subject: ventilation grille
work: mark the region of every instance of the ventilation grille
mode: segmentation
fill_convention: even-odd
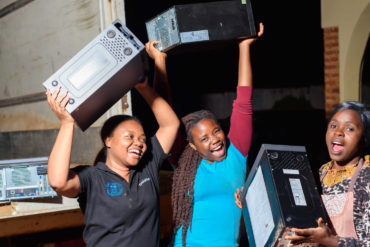
[[[168,47],[172,44],[170,44],[170,39],[169,35],[170,36],[169,32],[167,28],[160,28],[159,31],[160,34],[159,35],[161,43],[162,46],[164,47]]]
[[[30,171],[26,168],[15,168],[12,172],[12,184],[19,186],[27,186],[31,184],[31,175]]]
[[[282,151],[273,151],[269,150],[267,153],[271,166],[272,169],[292,169],[303,170],[308,169],[310,168],[306,153],[302,152]]]
[[[100,40],[105,47],[117,60],[121,62],[126,59],[125,55],[124,54],[124,48],[129,45],[128,44],[127,40],[122,37],[123,36],[117,35],[116,34],[115,38],[110,39],[105,36],[102,38]]]

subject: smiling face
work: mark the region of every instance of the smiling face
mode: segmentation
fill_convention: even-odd
[[[335,165],[339,166],[343,166],[357,162],[360,157],[361,147],[362,143],[363,129],[363,125],[360,116],[357,112],[353,110],[345,109],[346,110],[341,110],[336,113],[329,122],[328,127],[326,134],[326,142],[329,154]]]
[[[226,156],[226,144],[225,137],[224,133],[218,124],[214,120],[210,119],[203,119],[193,126],[191,130],[192,142],[190,145],[191,147],[199,152],[203,159],[207,160],[209,163],[213,163],[213,161],[219,161],[223,160]]]
[[[143,129],[141,125],[137,122],[133,120],[128,120],[119,124],[115,129],[112,136],[106,138],[105,143],[108,148],[107,151],[107,163],[108,167],[112,163],[118,164],[127,167],[138,165],[137,164],[144,154],[147,148],[146,141],[146,137]]]

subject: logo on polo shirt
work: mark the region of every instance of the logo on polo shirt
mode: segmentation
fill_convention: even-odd
[[[149,177],[146,178],[144,178],[139,184],[140,187],[145,183],[151,180],[150,179]]]
[[[123,187],[122,184],[115,182],[107,182],[106,187],[105,185],[106,191],[106,192],[109,196],[114,197],[122,195],[123,191]]]

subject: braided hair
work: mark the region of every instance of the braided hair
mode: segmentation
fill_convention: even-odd
[[[194,185],[196,172],[202,158],[198,151],[195,150],[188,144],[179,158],[178,165],[174,173],[173,179],[171,201],[173,212],[174,236],[178,230],[182,225],[182,244],[185,245],[187,230],[192,220],[193,208]],[[191,113],[182,118],[182,121],[185,127],[188,141],[193,143],[193,138],[191,134],[192,128],[199,122],[204,119],[211,119],[218,123],[215,117],[210,111],[202,110],[192,113]]]

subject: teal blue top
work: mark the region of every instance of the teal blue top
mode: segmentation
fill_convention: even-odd
[[[247,156],[243,156],[230,142],[227,152],[227,156],[224,160],[210,164],[206,160],[202,160],[197,170],[194,187],[193,210],[192,222],[188,229],[186,239],[186,246],[189,247],[205,246],[209,247],[214,246],[220,246],[224,247],[231,246],[238,246],[239,229],[242,211],[236,206],[235,201],[234,194],[237,188],[241,188],[244,184],[246,175],[246,162]],[[177,231],[175,238],[174,246],[178,247],[182,246],[182,226]]]

